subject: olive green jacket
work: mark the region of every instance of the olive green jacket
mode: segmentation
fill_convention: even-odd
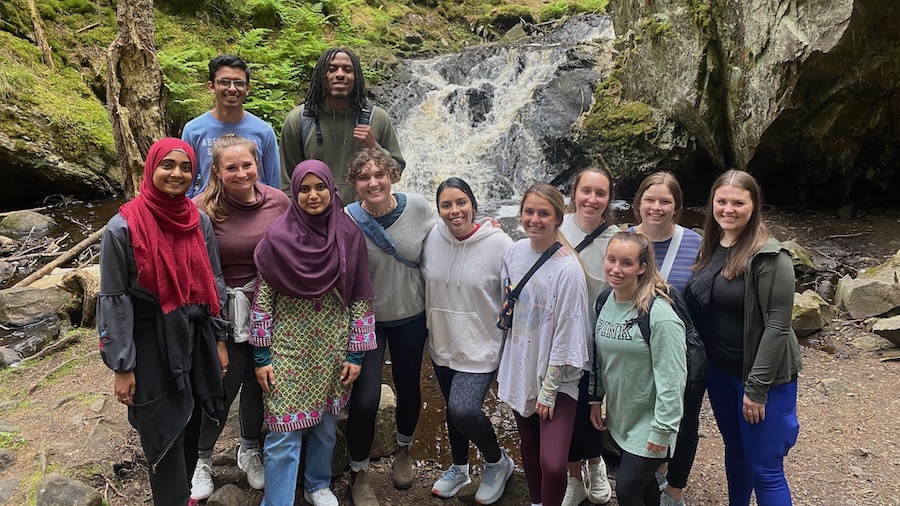
[[[798,340],[791,326],[795,279],[790,253],[774,238],[770,237],[756,254],[750,258],[745,275],[743,373],[745,393],[750,400],[759,403],[766,403],[769,387],[791,382],[803,365]]]

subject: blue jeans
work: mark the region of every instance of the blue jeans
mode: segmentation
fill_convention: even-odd
[[[788,506],[792,504],[791,494],[784,474],[783,459],[796,441],[800,430],[796,412],[797,381],[770,387],[765,412],[765,420],[757,424],[751,424],[745,421],[742,414],[744,389],[742,380],[713,367],[707,384],[710,403],[725,445],[725,461],[730,506],[745,506],[749,504],[751,492],[755,490],[758,506]]]
[[[304,489],[310,493],[329,487],[332,475],[331,467],[333,451],[335,445],[337,416],[324,413],[319,424],[307,429],[287,432],[269,432],[266,437],[264,451],[264,464],[266,480],[265,493],[261,506],[281,506],[294,504],[301,450],[302,435],[305,431],[308,441],[304,477],[305,481]]]

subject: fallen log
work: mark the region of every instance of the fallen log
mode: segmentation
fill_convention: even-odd
[[[85,249],[100,239],[105,229],[105,225],[71,248],[62,255],[23,279],[12,287],[25,287],[40,279],[49,273],[58,266],[76,257]]]

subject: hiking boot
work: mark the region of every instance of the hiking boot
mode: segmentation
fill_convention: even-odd
[[[212,478],[214,474],[211,468],[211,458],[200,458],[197,462],[191,481],[191,494],[189,498],[199,500],[210,498],[214,490],[214,484]]]
[[[567,484],[565,494],[561,506],[579,506],[584,500],[588,498],[588,493],[581,479],[573,477],[569,477],[567,480]]]
[[[236,457],[238,468],[245,471],[249,485],[254,489],[261,490],[265,487],[265,477],[261,454],[258,448],[250,448],[245,450],[239,445],[237,449]]]
[[[599,464],[587,463],[583,469],[584,477],[584,481],[587,485],[588,499],[591,504],[606,504],[611,500],[612,492],[610,484],[608,480],[606,464],[601,457]]]
[[[475,503],[482,505],[487,505],[492,504],[501,498],[504,492],[507,481],[513,472],[514,464],[512,459],[506,452],[501,450],[501,461],[495,464],[486,464],[484,470],[481,482],[475,494]]]
[[[443,474],[441,478],[434,483],[432,490],[433,495],[443,498],[448,498],[452,497],[458,493],[460,489],[472,482],[471,481],[468,474],[462,466],[452,465]]]
[[[669,494],[667,490],[663,490],[660,497],[660,506],[685,506],[684,500],[677,501]]]
[[[373,491],[368,483],[365,470],[361,470],[357,472],[351,472],[350,486],[349,491],[353,505],[356,506],[379,506],[379,503]]]
[[[394,455],[393,464],[393,473],[392,477],[393,485],[398,489],[404,490],[408,489],[412,486],[414,478],[414,471],[410,454],[410,446],[404,445],[398,447]]]
[[[658,484],[658,487],[661,493],[668,485],[666,474],[658,472],[655,472],[655,477]]]
[[[330,489],[328,487],[312,492],[304,491],[304,500],[313,506],[339,506],[339,503],[337,499]]]

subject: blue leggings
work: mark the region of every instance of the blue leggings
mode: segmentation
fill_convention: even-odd
[[[791,494],[784,473],[783,460],[798,438],[799,424],[796,413],[797,381],[770,387],[765,412],[765,420],[755,425],[745,421],[742,414],[744,389],[742,380],[713,367],[707,386],[710,403],[725,445],[725,461],[730,506],[749,506],[751,492],[755,490],[758,506],[788,506],[792,504]]]

